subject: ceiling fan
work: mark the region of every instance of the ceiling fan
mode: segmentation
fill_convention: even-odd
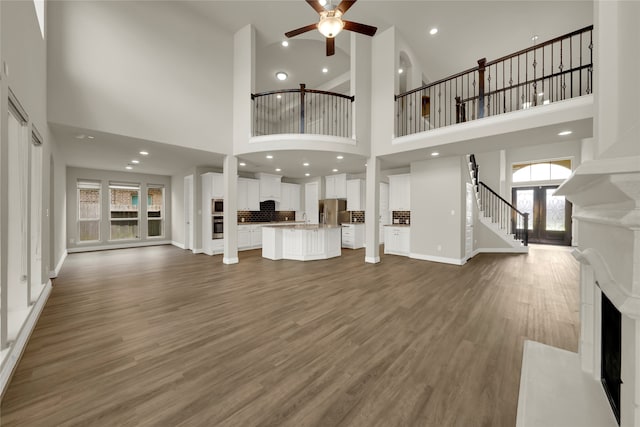
[[[305,0],[320,15],[320,19],[318,23],[305,26],[285,33],[286,38],[291,38],[309,31],[316,29],[326,38],[326,56],[332,56],[335,52],[335,37],[342,29],[370,36],[374,36],[378,28],[350,21],[343,20],[342,16],[352,7],[356,0],[342,0],[334,9],[327,9],[317,0]]]

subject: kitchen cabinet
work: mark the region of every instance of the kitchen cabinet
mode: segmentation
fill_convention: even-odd
[[[347,211],[365,211],[365,194],[366,196],[365,180],[359,179],[354,179],[350,180],[347,180]]]
[[[404,226],[400,226],[396,227],[392,226],[386,226],[384,234],[384,254],[393,254],[397,255],[408,256],[410,252],[410,227]]]
[[[254,179],[238,178],[237,197],[237,211],[259,211],[260,209],[259,202],[260,204],[260,181]]]
[[[222,173],[206,173],[201,175],[201,181],[203,193],[204,197],[209,199],[209,205],[211,199],[224,199],[224,179]]]
[[[356,249],[361,248],[365,246],[365,241],[364,237],[365,233],[365,226],[363,222],[359,224],[342,224],[342,247],[345,248]]]
[[[394,211],[410,211],[410,186],[411,182],[410,178],[410,174],[404,174],[400,175],[393,175],[389,176],[389,210]]]
[[[325,176],[325,199],[347,199],[347,183],[346,174],[339,174],[337,175]]]
[[[268,200],[281,201],[281,176],[263,173],[257,173],[256,176],[260,182],[260,201],[263,202]]]
[[[283,183],[281,185],[281,199],[278,211],[300,211],[300,198],[301,188],[299,184]]]
[[[238,224],[238,250],[244,250],[260,248],[262,247],[262,225],[250,224]]]
[[[333,258],[341,255],[341,230],[339,227],[309,226],[301,228],[297,226],[288,227],[268,226],[264,226],[263,230],[264,242],[262,250],[263,257],[270,259],[287,259],[304,261]]]

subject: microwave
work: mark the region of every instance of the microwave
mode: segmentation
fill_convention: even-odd
[[[224,211],[224,206],[223,199],[212,199],[211,204],[211,210],[212,214],[222,214]]]

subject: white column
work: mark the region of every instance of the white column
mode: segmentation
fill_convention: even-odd
[[[379,192],[380,182],[380,160],[374,156],[368,159],[366,170],[366,189],[365,236],[366,247],[365,260],[366,263],[376,263],[380,262],[379,236],[379,210],[380,196]]]
[[[228,264],[233,264],[238,263],[237,232],[237,157],[230,155],[226,155],[224,161],[223,171],[224,189],[224,220],[223,224],[224,240],[224,248],[223,263]]]

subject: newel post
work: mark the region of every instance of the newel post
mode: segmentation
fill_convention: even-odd
[[[484,108],[485,80],[484,75],[485,77],[485,72],[486,58],[481,58],[483,59],[478,60],[478,102],[478,118],[484,118]]]
[[[305,89],[306,85],[304,84],[300,84],[300,134],[304,134],[305,132]]]

